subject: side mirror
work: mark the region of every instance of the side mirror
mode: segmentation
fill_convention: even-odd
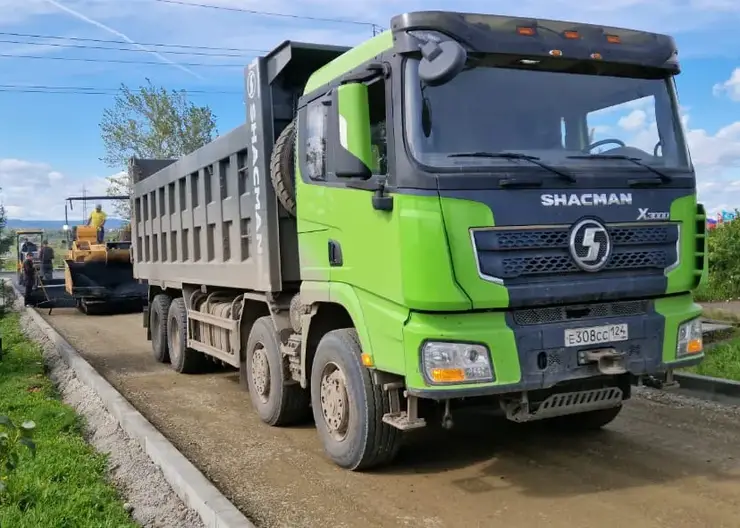
[[[429,40],[421,46],[422,59],[419,64],[418,70],[419,78],[425,83],[430,86],[437,86],[442,85],[452,80],[464,69],[467,59],[467,53],[465,49],[462,45],[455,41],[448,40],[439,42]]]
[[[332,164],[332,168],[337,177],[367,180],[371,178],[374,165],[371,141],[370,114],[369,108],[368,87],[362,83],[350,83],[338,87],[332,94],[332,108],[330,120],[329,133]]]

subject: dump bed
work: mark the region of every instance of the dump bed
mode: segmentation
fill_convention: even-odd
[[[131,160],[129,170],[133,180],[132,242],[134,249],[134,276],[155,285],[166,285],[179,288],[182,284],[208,285],[266,292],[276,292],[297,287],[300,277],[295,219],[279,204],[272,186],[269,171],[271,150],[278,135],[294,119],[297,103],[311,74],[346,52],[348,48],[286,41],[265,56],[254,59],[245,72],[246,123],[179,160]]]
[[[183,284],[194,284],[262,291],[280,291],[283,281],[298,281],[298,269],[295,221],[282,211],[284,232],[278,232],[279,215],[278,204],[267,174],[255,174],[249,167],[250,129],[244,124],[179,160],[131,160],[129,170],[133,180],[132,241],[134,248],[134,276],[152,284],[179,288]],[[279,244],[287,251],[287,258],[280,259]]]

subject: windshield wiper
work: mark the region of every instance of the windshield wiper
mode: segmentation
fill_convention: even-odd
[[[670,183],[673,179],[672,177],[656,169],[651,166],[641,162],[639,158],[631,157],[624,155],[592,154],[594,155],[578,155],[566,156],[570,159],[592,159],[601,160],[608,159],[629,161],[636,165],[646,169],[657,175],[662,183]]]
[[[465,152],[449,154],[448,157],[469,157],[492,158],[523,160],[529,161],[534,164],[559,176],[567,181],[572,183],[576,182],[576,178],[571,174],[557,169],[541,162],[539,157],[513,152],[493,152],[478,151],[474,152]]]

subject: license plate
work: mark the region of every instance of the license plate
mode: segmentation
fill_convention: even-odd
[[[606,325],[594,327],[571,329],[565,330],[564,335],[565,347],[585,346],[613,342],[624,341],[628,340],[628,324],[616,324],[614,325]]]

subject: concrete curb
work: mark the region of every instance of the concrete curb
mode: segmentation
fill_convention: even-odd
[[[27,311],[39,327],[54,344],[59,353],[65,361],[74,371],[79,379],[95,391],[126,433],[138,442],[149,457],[161,470],[165,478],[179,498],[189,507],[198,513],[207,528],[256,528],[223,494],[102,376],[33,308],[27,307]]]
[[[727,397],[731,398],[740,399],[740,382],[695,374],[674,372],[674,380],[678,382],[680,388],[707,394]]]

